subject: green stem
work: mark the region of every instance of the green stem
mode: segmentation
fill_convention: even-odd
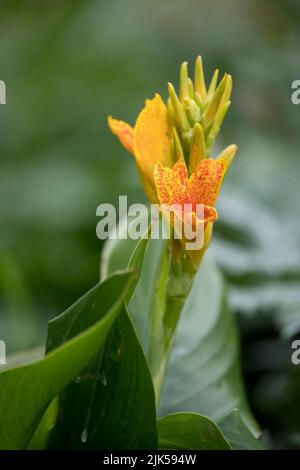
[[[194,277],[194,273],[186,268],[186,264],[183,258],[177,265],[177,269],[174,268],[170,253],[164,253],[160,266],[160,275],[157,281],[157,286],[154,299],[152,313],[152,320],[150,342],[148,357],[154,385],[156,399],[156,403],[159,403],[162,387],[168,364],[170,353],[175,335],[176,330],[183,306],[192,286]]]

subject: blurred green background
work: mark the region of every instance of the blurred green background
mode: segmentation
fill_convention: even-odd
[[[300,391],[299,368],[291,364],[291,341],[300,333],[300,263],[299,180],[300,108],[291,103],[291,82],[300,78],[300,9],[298,0],[229,0],[225,1],[167,0],[81,0],[23,1],[12,0],[0,2],[0,77],[7,85],[7,105],[0,105],[0,211],[1,223],[0,246],[0,338],[6,341],[9,353],[44,344],[47,320],[65,309],[98,280],[101,243],[96,237],[96,207],[103,202],[116,202],[119,194],[127,194],[132,202],[145,201],[133,162],[107,129],[106,118],[109,113],[133,123],[146,98],[158,91],[166,98],[166,81],[177,82],[180,63],[186,59],[192,64],[197,54],[202,54],[208,79],[216,67],[232,74],[234,81],[232,106],[218,142],[220,148],[233,142],[238,144],[239,152],[224,185],[217,205],[221,219],[215,224],[215,237],[210,251],[227,277],[232,308],[237,315],[241,331],[244,370],[250,404],[273,446],[300,448]]]

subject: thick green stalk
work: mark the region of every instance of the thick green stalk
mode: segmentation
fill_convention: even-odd
[[[177,269],[175,269],[170,257],[170,253],[164,253],[161,262],[161,266],[160,275],[157,281],[157,290],[156,288],[152,312],[152,322],[149,353],[148,357],[154,385],[156,400],[158,404],[166,372],[172,345],[180,316],[183,306],[192,286],[194,274],[185,269],[183,260],[177,262]]]

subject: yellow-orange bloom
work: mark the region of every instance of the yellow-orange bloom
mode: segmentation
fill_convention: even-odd
[[[135,124],[134,128],[122,121],[114,119],[110,116],[108,119],[109,126],[113,133],[118,136],[120,141],[126,149],[135,156],[136,162],[144,189],[150,201],[154,203],[158,201],[154,179],[154,168],[157,162],[166,167],[171,167],[173,163],[171,153],[171,144],[169,134],[169,128],[167,116],[167,109],[160,95],[156,94],[152,100],[147,100],[144,108],[140,113]]]
[[[215,71],[208,87],[206,86],[201,57],[196,58],[193,81],[189,76],[187,62],[183,63],[180,70],[179,91],[178,96],[172,84],[168,84],[169,97],[166,106],[159,93],[151,100],[146,100],[145,107],[140,113],[134,127],[124,122],[108,117],[108,123],[113,133],[117,135],[124,147],[134,156],[144,189],[150,201],[166,206],[178,206],[175,210],[171,209],[173,214],[171,220],[176,231],[175,221],[192,228],[193,232],[204,228],[204,245],[201,253],[205,251],[210,241],[213,223],[219,217],[214,207],[224,176],[236,152],[236,145],[230,145],[215,159],[211,158],[212,149],[224,118],[229,108],[232,88],[232,77],[226,73],[218,84],[218,70]],[[181,209],[186,210],[186,205],[190,205],[189,220],[182,219],[180,215]],[[204,209],[203,217],[198,218],[197,205],[203,205]],[[195,259],[194,253],[191,258]]]
[[[171,169],[163,167],[160,163],[155,164],[154,175],[158,197],[160,204],[168,206],[169,210],[173,211],[173,216],[182,223],[189,223],[193,231],[201,229],[204,231],[204,244],[198,252],[191,252],[190,255],[196,266],[199,262],[209,244],[211,238],[213,222],[218,219],[218,213],[214,207],[223,179],[236,152],[237,146],[231,145],[224,150],[218,158],[214,159],[205,159],[201,160],[194,173],[189,177],[187,167],[184,159],[179,159]],[[203,219],[198,219],[197,214],[197,205],[203,205]],[[190,222],[184,217],[186,207],[190,207],[191,211],[190,216]]]
[[[237,146],[231,144],[217,159],[203,159],[199,164],[195,172],[189,177],[185,161],[181,159],[171,168],[165,168],[159,163],[156,164],[154,174],[158,197],[160,203],[169,205],[180,204],[178,205],[190,204],[194,206],[201,203],[204,207],[204,220],[209,221],[216,220],[218,216],[214,207],[223,179],[230,164],[235,154]]]

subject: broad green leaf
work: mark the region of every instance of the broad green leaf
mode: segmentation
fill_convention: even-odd
[[[132,253],[129,260],[128,265],[128,269],[134,271],[136,275],[135,282],[132,283],[130,288],[127,293],[125,301],[126,305],[131,301],[133,295],[137,285],[141,272],[145,256],[146,250],[148,246],[149,242],[149,237],[151,234],[152,229],[151,224],[148,228],[145,238],[139,240]]]
[[[151,327],[151,314],[156,295],[158,291],[157,280],[161,271],[161,261],[166,248],[166,240],[152,239],[149,243],[139,281],[138,282],[132,298],[128,306],[128,310],[135,325],[146,356],[147,356],[149,348],[149,343]]]
[[[105,243],[101,254],[101,258],[100,269],[101,279],[105,279],[111,274],[121,269],[126,269],[128,265],[130,258],[134,251],[139,241],[126,237],[126,239],[108,239]],[[120,233],[126,236],[125,222],[121,220],[119,226]]]
[[[223,279],[214,263],[207,255],[196,277],[195,282],[182,313],[171,356],[159,412],[160,416],[176,412],[195,412],[203,414],[216,421],[230,413],[233,409],[238,408],[247,426],[257,437],[259,434],[258,427],[249,409],[244,390],[240,367],[239,346],[239,340],[234,318],[228,306],[226,290]],[[152,302],[157,288],[155,281],[160,271],[160,261],[166,243],[162,240],[151,240],[146,253],[142,271],[133,297],[129,305],[130,314],[136,326],[146,354],[149,338]],[[127,254],[130,241],[124,240],[118,240],[118,256],[115,257],[113,243],[110,247],[110,256],[115,260],[114,269],[124,268],[120,254],[122,248]]]
[[[29,450],[42,450],[46,448],[48,444],[49,439],[51,432],[55,425],[57,417],[58,407],[58,397],[55,397],[52,401],[48,407],[36,429],[31,439],[27,448]]]
[[[257,425],[248,407],[241,375],[238,337],[234,318],[228,307],[224,282],[214,263],[206,257],[196,276],[194,284],[183,310],[176,335],[161,401],[160,414],[163,415],[179,411],[188,411],[202,413],[216,421],[224,416],[234,409],[238,408],[245,422],[253,432],[258,433]]]
[[[104,347],[100,349],[98,355],[83,372],[61,395],[59,416],[56,427],[52,434],[51,448],[78,449],[153,449],[157,448],[156,414],[154,392],[150,373],[140,344],[131,321],[124,305],[122,311],[108,338]],[[148,241],[143,238],[137,245],[129,261],[129,265],[136,273],[140,271]],[[68,326],[70,319],[67,315],[62,319],[64,324],[53,321],[49,330],[49,343],[61,340],[61,332],[69,330]],[[86,321],[86,317],[78,315],[73,321],[73,328],[78,324],[83,325]],[[132,285],[126,296],[130,295],[135,284]]]
[[[54,349],[42,359],[30,364],[6,370],[0,373],[0,449],[24,449],[28,444],[37,426],[50,403],[81,371],[97,352],[103,343],[120,312],[123,300],[133,278],[133,273],[120,273],[97,285],[86,294],[56,320],[60,326],[64,326],[61,317],[72,317],[73,321],[68,321],[68,331],[60,331],[60,335],[63,339],[68,335],[69,340],[64,344]],[[88,319],[82,328],[83,324],[74,324],[74,319],[83,315]],[[52,347],[56,346],[57,340],[52,341]]]
[[[97,322],[108,313],[115,312],[120,313],[122,304],[129,289],[134,281],[135,273],[131,273],[119,272],[107,279],[97,285],[77,301],[77,302],[64,312],[50,321],[48,327],[48,333],[46,349],[47,353],[60,346],[65,342],[89,328],[96,322]],[[116,313],[113,318],[116,318]]]
[[[139,343],[130,320],[124,308],[111,333],[103,349],[83,372],[61,395],[59,418],[52,436],[51,448],[76,449],[152,449],[157,448],[157,438],[155,404],[154,393],[150,375]]]
[[[229,442],[231,446],[234,450],[263,450],[263,446],[259,440],[255,438],[246,425],[240,415],[239,411],[236,409],[230,413],[226,416],[219,420],[218,425],[225,435]]]
[[[230,450],[230,447],[222,432],[212,420],[202,415],[194,413],[175,413],[164,417],[158,420],[159,446],[160,449],[171,450],[179,449],[192,450]]]
[[[166,240],[158,239],[158,227],[156,226],[152,227],[153,238],[149,240],[142,268],[138,282],[132,297],[128,305],[128,310],[132,318],[145,353],[147,356],[149,342],[149,338],[151,323],[151,311],[155,294],[157,290],[156,281],[160,271],[160,263],[166,244]],[[120,240],[110,240],[106,242],[103,252],[101,263],[101,272],[104,277],[117,271],[126,268],[135,249],[140,249],[136,241],[127,238]],[[121,226],[120,231],[125,237],[125,231],[124,224],[121,220]]]

